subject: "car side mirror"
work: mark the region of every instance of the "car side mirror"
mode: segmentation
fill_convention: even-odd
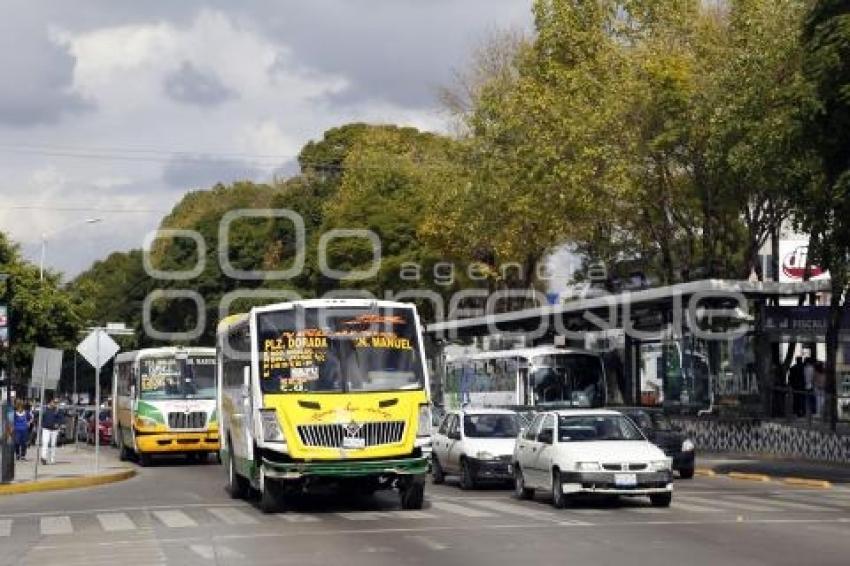
[[[541,430],[537,437],[537,441],[546,444],[551,444],[553,439],[553,432],[551,429]]]

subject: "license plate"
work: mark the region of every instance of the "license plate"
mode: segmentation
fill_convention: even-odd
[[[636,474],[615,474],[614,479],[615,486],[622,487],[633,487],[637,485],[637,478]]]
[[[360,449],[365,448],[365,438],[343,438],[343,443],[342,447],[346,449]]]

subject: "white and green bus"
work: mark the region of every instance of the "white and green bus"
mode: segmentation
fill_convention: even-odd
[[[121,459],[127,459],[135,453],[141,465],[148,465],[155,454],[184,454],[200,461],[206,459],[209,454],[217,454],[219,449],[219,433],[216,403],[215,349],[195,347],[160,347],[120,353],[116,358],[113,385],[113,428]]]

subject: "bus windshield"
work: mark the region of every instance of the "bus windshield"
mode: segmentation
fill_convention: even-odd
[[[531,359],[531,380],[534,390],[535,404],[555,403],[581,407],[596,407],[605,405],[605,379],[600,359],[595,356],[587,354],[566,353],[536,356]]]
[[[215,372],[215,357],[189,357],[185,359],[179,359],[172,357],[149,358],[140,360],[140,398],[146,400],[187,399],[214,399],[216,395]]]
[[[417,328],[412,309],[330,307],[326,308],[298,308],[260,314],[257,319],[258,331],[258,348],[262,389],[264,393],[339,392],[410,390],[422,388],[424,383]]]

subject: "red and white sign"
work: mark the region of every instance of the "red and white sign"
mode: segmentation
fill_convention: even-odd
[[[781,240],[779,249],[780,255],[780,281],[789,282],[796,282],[803,281],[808,255],[808,240],[804,239],[797,240]],[[828,272],[816,265],[810,265],[810,280],[821,280],[830,278]]]

